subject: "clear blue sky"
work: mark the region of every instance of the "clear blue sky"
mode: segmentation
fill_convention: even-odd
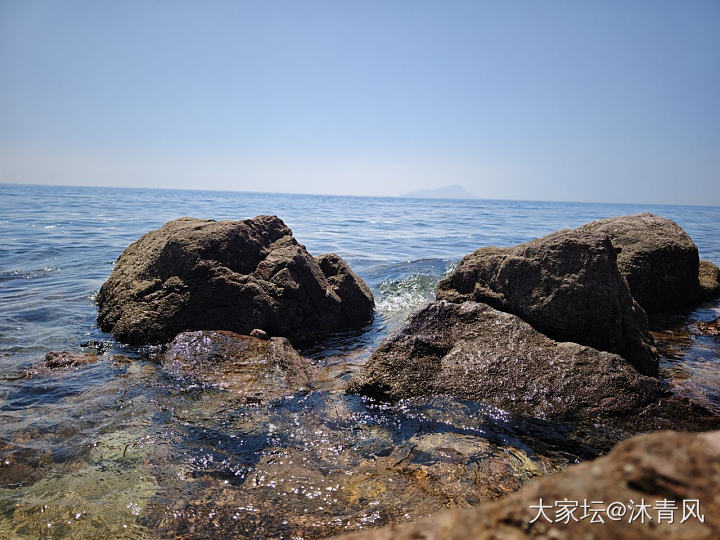
[[[388,195],[458,183],[482,198],[705,204],[720,205],[720,1],[704,1],[390,1],[74,1],[0,0],[0,182],[195,188],[368,195]]]

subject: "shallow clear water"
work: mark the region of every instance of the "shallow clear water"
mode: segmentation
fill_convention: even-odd
[[[495,408],[443,398],[411,401],[387,407],[342,394],[342,385],[387,333],[397,327],[413,309],[432,299],[435,284],[463,255],[485,245],[510,245],[598,218],[649,210],[679,222],[697,242],[701,256],[720,264],[720,208],[705,207],[586,204],[504,201],[465,201],[0,185],[0,537],[137,537],[318,536],[424,516],[442,507],[476,504],[514,490],[530,480],[606,450],[621,434],[600,426],[570,426],[514,416]],[[138,357],[144,352],[125,348],[97,329],[92,298],[124,248],[144,233],[178,216],[239,220],[261,214],[279,214],[314,255],[334,251],[344,257],[373,290],[377,304],[376,321],[364,331],[339,335],[307,351],[321,371],[314,389],[263,405],[238,404],[223,392],[193,388],[168,379],[153,362],[102,355],[99,363],[31,378],[22,375],[50,350],[80,350],[104,343],[109,352]],[[720,316],[720,306],[712,302],[667,324],[669,331],[660,333],[663,373],[669,388],[720,412],[720,345],[717,337],[693,334],[692,320],[710,320]]]

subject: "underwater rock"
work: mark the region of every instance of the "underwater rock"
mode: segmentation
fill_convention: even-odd
[[[713,299],[720,296],[720,270],[713,262],[706,260],[699,260],[699,276],[700,300],[706,300]]]
[[[95,354],[80,354],[67,351],[53,352],[46,353],[44,366],[49,369],[63,368],[68,367],[76,367],[81,365],[85,365],[97,362],[99,356]]]
[[[53,466],[52,456],[50,452],[15,444],[9,442],[0,442],[0,489],[16,488],[30,485],[45,475]]]
[[[327,255],[314,258],[295,240],[290,229],[277,216],[260,216],[243,221],[220,221],[180,218],[146,234],[127,248],[119,258],[112,273],[97,295],[99,310],[98,321],[103,331],[110,332],[119,340],[134,345],[167,342],[180,332],[188,330],[229,330],[246,335],[255,328],[265,330],[269,335],[286,337],[296,344],[308,344],[334,331],[363,326],[372,320],[374,301],[370,290],[338,255]]]
[[[541,478],[514,494],[495,502],[473,508],[444,511],[419,522],[354,533],[341,537],[345,540],[390,539],[559,538],[699,539],[720,537],[720,499],[717,495],[717,487],[720,483],[720,431],[700,434],[666,432],[639,436],[621,443],[607,456],[573,466],[557,474]],[[540,504],[544,505],[545,514],[538,517]],[[640,520],[641,504],[646,504],[644,516]],[[666,501],[664,506],[671,509],[661,513],[662,501]],[[687,503],[694,505],[695,513],[691,514]],[[615,504],[613,513],[606,512],[611,504]],[[563,514],[563,508],[574,511],[569,515]],[[582,504],[590,505],[583,510]]]
[[[711,321],[695,321],[691,324],[690,329],[690,334],[701,335],[720,335],[720,317]]]
[[[25,377],[45,376],[57,371],[67,369],[73,369],[96,363],[101,359],[110,360],[114,362],[128,362],[132,360],[124,355],[110,354],[103,352],[98,354],[85,352],[55,351],[51,351],[45,355],[44,361],[37,363],[26,370]]]
[[[275,413],[270,428],[277,446],[265,446],[252,465],[236,471],[228,470],[223,474],[218,469],[233,463],[234,459],[217,459],[218,446],[213,447],[214,460],[203,460],[208,468],[191,472],[174,464],[164,474],[192,476],[197,483],[190,495],[172,497],[148,523],[156,537],[165,538],[321,538],[357,529],[422,518],[448,506],[468,507],[499,498],[524,486],[540,475],[556,472],[565,466],[543,455],[492,442],[483,434],[417,432],[406,440],[393,440],[392,427],[366,423],[355,417],[351,430],[335,430],[333,424],[338,418],[330,409],[290,415],[288,425]],[[345,396],[335,396],[336,404],[349,402]],[[241,437],[234,444],[244,444]]]
[[[486,304],[474,302],[454,303],[438,301],[415,313],[404,327],[384,341],[373,354],[360,372],[348,384],[346,391],[391,401],[415,396],[446,394],[459,398],[482,401],[516,413],[544,418],[563,419],[603,416],[621,416],[631,414],[658,400],[663,393],[656,379],[640,375],[623,357],[574,343],[559,343],[541,334],[517,316],[497,310]]]
[[[570,341],[621,355],[643,374],[657,376],[658,370],[657,353],[648,330],[646,313],[632,298],[626,282],[618,271],[615,249],[606,233],[564,230],[517,246],[505,248],[482,248],[464,257],[452,274],[438,283],[436,298],[458,303],[470,300],[486,303],[497,309],[517,315],[550,338],[559,341]]]
[[[698,299],[698,251],[696,245],[685,231],[676,223],[666,218],[648,213],[643,213],[610,218],[591,222],[580,227],[578,231],[589,231],[607,234],[616,250],[618,268],[627,281],[634,299],[649,313],[660,311],[670,311],[676,308],[691,305]]]
[[[44,361],[30,367],[25,373],[25,377],[32,377],[46,375],[56,370],[70,368],[76,368],[85,365],[92,364],[98,361],[100,357],[96,354],[84,353],[76,353],[68,351],[52,351],[46,354]]]
[[[163,368],[170,376],[187,382],[228,392],[242,401],[258,402],[286,395],[309,386],[313,376],[314,369],[308,360],[299,355],[286,338],[274,337],[268,340],[236,334],[229,331],[195,331],[179,333],[160,358]]]

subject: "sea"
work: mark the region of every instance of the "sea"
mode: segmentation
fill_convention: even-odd
[[[387,405],[344,394],[342,387],[378,344],[416,309],[433,300],[435,285],[463,256],[482,246],[509,246],[601,218],[645,211],[677,221],[696,242],[701,257],[720,265],[720,208],[710,206],[428,199],[0,184],[0,537],[41,537],[210,538],[243,537],[312,538],[424,517],[441,508],[477,504],[512,492],[531,480],[602,453],[625,436],[607,425],[563,425],[539,419],[521,418],[490,406],[439,397]],[[337,252],[370,287],[376,299],[375,321],[362,331],[337,334],[305,351],[322,373],[316,387],[267,404],[241,404],[219,391],[202,390],[168,379],[146,349],[127,347],[98,329],[94,297],[123,250],[140,236],[174,218],[244,219],[263,214],[279,215],[313,255]],[[717,337],[692,334],[692,321],[709,321],[720,316],[717,300],[673,320],[672,337],[662,344],[662,379],[669,389],[720,412],[720,347]],[[99,363],[28,377],[49,351],[100,352]]]

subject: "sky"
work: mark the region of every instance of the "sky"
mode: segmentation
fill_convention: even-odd
[[[413,190],[459,184],[480,198],[720,205],[720,1],[639,0],[351,1],[78,1],[0,0],[0,182],[394,196]]]

